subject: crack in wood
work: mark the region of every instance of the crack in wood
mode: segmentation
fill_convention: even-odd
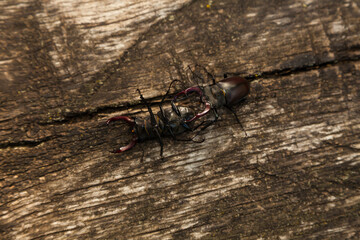
[[[44,122],[39,121],[39,125],[47,126],[48,125],[61,124],[65,124],[71,121],[82,121],[82,119],[88,120],[102,113],[108,113],[122,111],[131,108],[139,108],[143,105],[139,99],[137,104],[128,104],[125,106],[104,106],[82,112],[72,112],[64,115],[63,119]],[[256,75],[243,76],[250,81],[265,78],[274,78],[282,76],[286,76],[299,73],[311,71],[317,69],[321,69],[333,66],[337,64],[342,63],[356,62],[360,60],[360,56],[349,58],[343,58],[339,60],[330,61],[315,65],[298,67],[299,68],[277,70],[266,72],[260,73]],[[159,104],[163,96],[155,96],[157,97],[147,98],[147,100],[153,105]],[[226,74],[233,75],[239,75],[235,72],[229,72]],[[165,104],[171,101],[164,101]]]

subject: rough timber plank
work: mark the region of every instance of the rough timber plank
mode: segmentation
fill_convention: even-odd
[[[146,97],[155,97],[162,94],[172,78],[182,78],[182,70],[189,64],[200,63],[220,76],[225,72],[233,72],[245,75],[271,73],[284,70],[301,69],[347,59],[358,59],[360,40],[359,31],[360,12],[358,3],[350,1],[262,1],[258,2],[242,1],[219,1],[210,8],[197,1],[168,16],[160,23],[155,25],[121,56],[121,52],[115,57],[104,54],[110,51],[88,44],[91,27],[89,24],[74,24],[77,18],[65,17],[61,12],[46,10],[45,6],[31,3],[14,11],[11,4],[3,9],[6,23],[1,31],[4,60],[1,66],[3,74],[1,101],[2,109],[0,127],[4,133],[0,136],[2,145],[24,142],[36,142],[45,140],[52,136],[44,132],[39,132],[34,135],[28,133],[26,129],[37,128],[37,123],[49,123],[66,120],[84,113],[94,112],[111,107],[119,107],[139,101],[134,89],[141,88]],[[93,36],[99,42],[109,38],[107,33]],[[119,42],[125,41],[123,35],[114,32],[111,42],[117,35]],[[64,19],[60,26],[55,24],[58,18]],[[48,29],[46,22],[54,22]],[[82,34],[85,29],[89,31],[87,35]],[[102,55],[106,55],[106,60],[102,60]],[[93,27],[98,29],[99,22]],[[57,40],[60,34],[62,41]],[[71,16],[77,15],[71,12]]]
[[[164,5],[152,5],[154,13],[140,4],[136,10],[130,12],[136,18],[128,25],[123,15],[134,5],[113,7],[116,1],[97,7],[95,2],[80,3],[81,10],[71,1],[47,1],[41,4],[30,1],[5,1],[0,3],[1,28],[0,75],[1,92],[0,139],[0,234],[5,239],[211,239],[325,239],[358,238],[360,199],[359,189],[360,133],[360,68],[359,1],[212,1],[209,9],[203,1],[196,1],[174,12],[168,12],[181,6],[186,1],[163,1]],[[221,112],[220,122],[201,134],[207,140],[200,144],[165,141],[165,162],[159,159],[159,148],[156,142],[147,142],[122,155],[109,154],[109,150],[118,144],[114,140],[123,129],[119,127],[106,128],[103,121],[114,114],[139,114],[139,107],[135,88],[141,88],[145,96],[158,99],[172,78],[182,78],[187,64],[201,63],[219,76],[225,72],[248,76],[263,75],[252,82],[252,91],[246,102],[237,110],[247,135],[241,129],[229,113]],[[136,29],[124,32],[123,28]]]
[[[229,114],[225,114],[218,124],[202,134],[207,140],[200,144],[186,144],[166,141],[165,162],[159,160],[158,149],[155,143],[147,142],[121,156],[108,153],[109,138],[97,119],[55,126],[53,130],[59,137],[34,147],[21,147],[4,149],[1,153],[3,175],[1,211],[2,228],[7,237],[29,238],[42,237],[61,239],[84,237],[89,238],[154,239],[180,238],[184,239],[201,237],[217,239],[221,237],[239,236],[254,239],[261,237],[285,237],[292,239],[297,236],[335,238],[342,236],[350,237],[357,233],[359,221],[359,167],[360,159],[359,90],[360,62],[340,64],[291,75],[262,79],[253,82],[254,91],[239,112],[248,138]],[[140,147],[144,148],[144,157],[142,161]]]

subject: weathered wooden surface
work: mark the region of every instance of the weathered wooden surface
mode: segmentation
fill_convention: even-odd
[[[148,6],[135,1],[125,4],[109,1],[66,2],[62,1],[7,1],[0,2],[0,102],[0,195],[0,231],[2,239],[252,239],[359,239],[359,235],[360,87],[360,1],[234,1],[148,1]],[[196,63],[205,66],[219,77],[224,73],[233,73],[253,78],[251,95],[237,111],[248,137],[228,112],[222,112],[220,121],[201,134],[207,140],[200,144],[165,141],[164,162],[159,157],[159,148],[157,142],[145,142],[131,151],[117,156],[108,152],[115,147],[116,128],[107,129],[103,122],[110,116],[121,114],[137,114],[141,108],[135,89],[140,88],[145,96],[157,100],[165,91],[172,78],[182,78],[187,65]]]

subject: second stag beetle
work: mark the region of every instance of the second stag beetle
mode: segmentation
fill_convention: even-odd
[[[173,83],[179,80],[174,80],[170,85],[159,106],[161,111],[154,114],[149,104],[138,89],[142,101],[147,107],[150,116],[143,118],[133,118],[126,116],[116,116],[108,119],[106,123],[117,121],[125,121],[132,129],[132,138],[129,144],[120,148],[113,152],[120,153],[129,150],[134,147],[137,142],[141,142],[152,139],[157,139],[161,147],[160,155],[163,156],[163,144],[162,137],[171,137],[177,140],[175,136],[187,131],[193,131],[200,127],[202,131],[218,120],[219,115],[217,110],[224,107],[230,110],[234,115],[239,124],[240,122],[235,112],[232,108],[245,98],[248,94],[250,89],[249,82],[244,78],[238,76],[226,77],[217,83],[213,76],[207,72],[212,79],[212,84],[205,86],[196,86],[188,88],[176,94],[171,102],[171,107],[163,108],[162,106],[165,98],[168,94]],[[179,106],[176,104],[182,95],[186,96],[193,92],[199,95],[200,102],[204,104],[204,110],[198,113],[191,107]],[[208,114],[211,111],[215,117],[211,120],[203,121],[196,125],[195,120],[199,119]]]

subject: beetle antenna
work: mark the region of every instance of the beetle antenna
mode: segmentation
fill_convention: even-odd
[[[209,77],[210,77],[213,83],[214,86],[216,83],[214,76],[203,66],[197,64],[197,66],[201,67],[205,72],[208,76]]]

